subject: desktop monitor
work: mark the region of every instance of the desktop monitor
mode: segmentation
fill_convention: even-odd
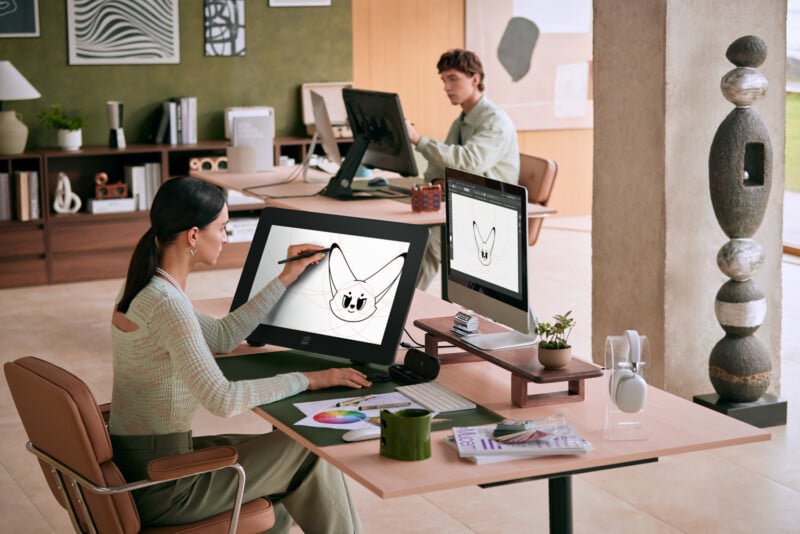
[[[417,176],[418,172],[412,146],[408,137],[404,115],[397,94],[349,88],[343,88],[342,93],[350,127],[353,134],[353,141],[338,172],[320,194],[340,199],[363,198],[370,196],[366,194],[353,194],[352,183],[359,165],[396,172],[404,176]]]
[[[415,284],[429,231],[423,226],[268,207],[263,210],[236,290],[231,309],[236,309],[278,275],[284,266],[277,262],[284,259],[289,245],[307,243],[332,248],[321,262],[308,267],[298,280],[289,287],[279,302],[247,339],[251,345],[270,344],[348,359],[360,363],[389,364],[393,362],[415,288]]]
[[[446,192],[446,264],[448,299],[480,315],[512,328],[509,332],[493,334],[475,334],[465,336],[464,341],[483,349],[493,350],[531,344],[535,341],[529,304],[527,268],[527,191],[524,187],[450,168],[445,168]]]
[[[341,166],[342,160],[337,142],[324,97],[315,91],[311,91],[310,94],[312,105],[316,136],[319,140],[328,159]]]

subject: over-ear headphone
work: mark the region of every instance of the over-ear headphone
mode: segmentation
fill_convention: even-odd
[[[639,373],[641,361],[641,340],[637,330],[626,330],[625,334],[629,345],[629,352],[627,361],[619,360],[614,362],[614,367],[609,382],[610,396],[615,405],[623,412],[632,413],[638,412],[643,408],[647,394],[647,383]]]

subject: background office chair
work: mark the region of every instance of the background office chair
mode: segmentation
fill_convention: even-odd
[[[525,154],[520,154],[520,167],[519,184],[527,188],[528,194],[528,201],[547,206],[554,184],[558,169],[558,165],[555,161]],[[538,238],[544,218],[529,218],[528,241],[530,246],[534,245]]]
[[[36,455],[52,492],[69,514],[76,532],[128,533],[141,532],[164,534],[190,531],[194,533],[259,532],[272,528],[275,518],[271,503],[265,499],[256,499],[245,504],[241,503],[245,480],[244,471],[238,463],[236,450],[226,445],[153,460],[148,467],[149,480],[127,483],[114,463],[110,439],[101,410],[86,384],[76,376],[59,367],[41,359],[29,356],[5,364],[4,369],[9,388],[28,437],[27,449]],[[140,519],[130,491],[162,482],[225,468],[235,469],[239,477],[239,493],[231,511],[188,525],[141,529]]]

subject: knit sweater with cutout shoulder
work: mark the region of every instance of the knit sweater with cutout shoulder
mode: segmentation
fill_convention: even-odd
[[[234,416],[260,405],[282,399],[306,390],[309,382],[302,373],[294,372],[261,379],[230,381],[219,370],[212,353],[230,352],[251,333],[283,295],[285,288],[279,280],[273,280],[245,304],[221,319],[215,319],[195,310],[186,296],[162,278],[154,277],[131,302],[126,316],[140,327],[136,331],[126,333],[112,326],[113,372],[112,408],[109,423],[110,433],[116,435],[151,435],[190,431],[193,417],[200,405],[219,416]]]

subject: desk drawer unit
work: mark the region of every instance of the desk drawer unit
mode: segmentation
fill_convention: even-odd
[[[45,246],[43,225],[38,223],[10,223],[0,226],[0,288],[4,288],[43,284],[47,283],[47,275],[45,255]]]
[[[145,212],[128,217],[121,218],[117,215],[101,216],[91,216],[91,224],[84,224],[81,215],[73,220],[66,220],[51,223],[49,239],[51,278],[51,283],[59,283],[125,276],[134,247],[149,226],[149,221]],[[104,217],[102,224],[98,224],[99,217]]]

